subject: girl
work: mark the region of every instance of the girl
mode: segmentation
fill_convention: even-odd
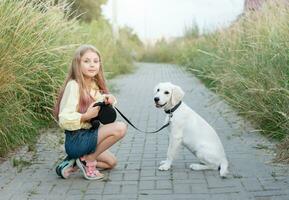
[[[103,101],[107,104],[115,104],[117,99],[112,95],[108,94],[108,89],[105,82],[100,54],[93,45],[81,45],[76,51],[71,64],[70,70],[58,98],[55,108],[55,115],[61,128],[65,129],[65,149],[70,160],[66,161],[68,164],[61,171],[62,178],[67,178],[70,172],[74,171],[73,165],[75,158],[77,166],[83,171],[84,178],[91,180],[99,179],[105,177],[95,167],[110,169],[115,167],[117,162],[115,156],[107,150],[124,136],[127,130],[127,125],[122,122],[116,122],[101,126],[93,130],[88,120],[97,116],[100,109],[98,106],[93,107],[94,103]]]

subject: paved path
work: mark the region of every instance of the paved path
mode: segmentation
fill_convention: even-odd
[[[164,112],[155,108],[153,104],[152,93],[154,86],[160,81],[170,81],[181,86],[186,93],[184,101],[213,125],[221,138],[230,163],[230,176],[226,179],[221,179],[216,171],[190,171],[189,164],[197,160],[189,151],[182,148],[171,170],[165,172],[157,170],[159,162],[165,158],[168,144],[168,130],[164,130],[157,134],[141,134],[130,127],[125,138],[113,147],[112,151],[118,156],[119,163],[116,169],[104,172],[108,177],[103,181],[88,181],[83,179],[80,172],[65,180],[58,178],[54,172],[55,164],[64,157],[63,142],[63,134],[57,129],[50,129],[41,136],[35,150],[27,153],[25,148],[16,155],[12,155],[10,159],[0,165],[0,199],[6,200],[29,199],[73,200],[86,199],[113,199],[118,200],[137,199],[141,200],[154,199],[166,200],[185,199],[199,199],[228,200],[237,199],[243,200],[250,199],[267,200],[280,199],[289,200],[289,185],[288,166],[273,165],[270,161],[273,156],[274,145],[267,141],[264,137],[252,132],[253,128],[234,113],[231,108],[201,84],[199,80],[178,68],[171,65],[159,64],[137,64],[138,68],[135,73],[119,77],[113,80],[113,84],[118,91],[114,94],[118,97],[118,107],[140,128],[146,130],[155,130],[161,126],[165,117]],[[17,161],[22,160],[28,160],[28,166],[21,168],[21,163],[15,167],[11,166],[12,160]]]

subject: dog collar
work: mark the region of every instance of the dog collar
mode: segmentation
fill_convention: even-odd
[[[165,110],[165,113],[170,114],[171,114],[181,105],[182,101],[181,101],[171,109],[167,110]]]

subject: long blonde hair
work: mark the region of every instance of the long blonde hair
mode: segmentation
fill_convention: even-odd
[[[99,71],[95,77],[94,80],[97,86],[98,86],[101,93],[105,93],[107,94],[109,92],[106,83],[103,71],[103,66],[101,56],[99,52],[94,46],[90,45],[80,45],[75,52],[74,56],[72,60],[68,74],[64,82],[64,84],[59,93],[54,109],[54,115],[57,120],[58,120],[59,111],[60,107],[60,103],[66,86],[67,84],[70,80],[74,80],[78,83],[79,87],[79,99],[78,112],[82,113],[86,112],[86,111],[88,107],[94,100],[87,91],[88,91],[88,89],[84,82],[84,78],[80,68],[81,60],[82,56],[89,50],[96,53],[97,54],[99,58],[100,66]]]

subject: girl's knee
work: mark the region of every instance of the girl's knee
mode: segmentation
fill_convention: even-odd
[[[117,163],[117,158],[112,154],[108,154],[105,161],[102,162],[106,163],[106,169],[112,169],[116,167]]]
[[[115,168],[117,164],[117,160],[116,159],[112,159],[109,163],[110,169],[111,169]]]
[[[117,126],[116,124],[117,128],[117,135],[121,138],[123,138],[125,135],[127,131],[127,124],[126,124],[122,122],[117,122]]]

